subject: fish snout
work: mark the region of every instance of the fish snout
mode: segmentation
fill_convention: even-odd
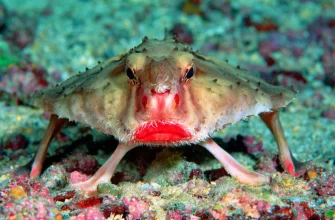
[[[150,94],[145,94],[143,95],[141,103],[143,108],[152,118],[153,119],[161,120],[168,119],[177,109],[179,105],[179,95],[176,93],[170,92],[172,91],[168,88],[164,88],[166,89],[162,90],[155,88],[157,89],[151,89]]]

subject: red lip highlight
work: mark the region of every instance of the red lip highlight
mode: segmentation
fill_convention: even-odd
[[[160,121],[155,121],[153,122],[149,122],[145,124],[140,126],[135,132],[134,137],[136,141],[145,142],[153,142],[151,143],[160,142],[170,142],[183,140],[190,139],[191,137],[191,133],[184,129],[180,124],[174,123],[168,123]]]

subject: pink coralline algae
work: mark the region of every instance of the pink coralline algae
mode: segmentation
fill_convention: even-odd
[[[272,205],[268,202],[263,200],[258,200],[252,196],[247,194],[241,190],[237,189],[223,196],[221,200],[213,206],[211,210],[211,214],[217,219],[224,219],[230,216],[235,216],[231,213],[241,213],[236,216],[246,218],[246,216],[253,218],[268,219],[321,219],[320,215],[317,211],[310,207],[307,202],[289,202],[289,200],[285,206]]]
[[[42,220],[53,219],[61,219],[61,215],[57,209],[56,210],[55,204],[43,198],[39,197],[27,197],[22,199],[7,203],[3,206],[4,210],[0,211],[5,215],[1,217],[2,214],[0,214],[0,218],[13,220],[18,219]]]
[[[266,214],[271,213],[271,205],[268,201],[259,200],[252,196],[247,194],[241,189],[233,190],[222,197],[220,201],[215,204],[211,209],[211,214],[217,219],[224,219],[227,215],[232,216],[229,213],[243,213],[247,216],[254,218],[258,218]]]
[[[256,170],[258,171],[262,171],[268,173],[274,173],[280,171],[281,171],[280,165],[279,164],[279,160],[277,155],[275,156],[271,156],[268,154],[261,156],[255,167]]]
[[[330,108],[326,110],[321,113],[321,115],[322,117],[330,119],[335,120],[335,108]]]
[[[309,107],[318,108],[322,108],[324,99],[325,99],[325,95],[321,89],[315,89],[313,92],[313,94],[310,99],[304,100],[304,106]]]
[[[43,185],[40,181],[36,180],[30,180],[27,174],[17,175],[14,179],[13,178],[7,187],[2,190],[6,191],[10,191],[12,188],[21,187],[23,188],[27,195],[32,196],[40,196],[51,201],[52,201],[52,198],[50,197],[50,193],[48,188]]]
[[[200,210],[196,211],[195,216],[201,219],[207,220],[208,219],[212,219],[209,217],[213,217],[209,215],[211,214],[210,213],[209,210],[205,209]]]
[[[181,220],[186,219],[194,220],[198,219],[198,217],[194,215],[192,215],[192,206],[181,205],[181,204],[176,203],[171,205],[173,206],[168,209],[170,209],[167,214],[167,219]],[[204,216],[206,216],[205,214]]]
[[[301,88],[305,85],[306,85],[307,81],[303,75],[302,73],[295,71],[277,70],[272,72],[273,77],[277,80],[279,85],[286,86],[295,85],[296,87]]]
[[[180,42],[186,44],[192,44],[193,42],[193,38],[192,33],[184,26],[186,25],[179,24],[175,24],[171,31],[171,33],[172,35],[177,37]]]
[[[81,152],[76,152],[68,158],[62,163],[66,164],[64,165],[67,172],[70,172],[77,171],[83,174],[90,175],[94,174],[97,170],[99,167],[99,165],[94,157],[83,153]]]
[[[227,137],[223,144],[224,145],[226,150],[236,152],[241,152],[251,154],[255,154],[264,153],[263,145],[262,141],[258,141],[255,137],[251,136],[246,136],[238,135],[235,137]]]
[[[310,187],[314,189],[317,193],[318,195],[323,196],[335,196],[335,174],[332,174],[328,176],[320,174],[319,176],[318,174],[318,178],[314,178],[309,184]]]
[[[39,90],[49,85],[46,79],[47,71],[43,67],[30,63],[27,64],[23,64],[19,66],[12,66],[8,68],[6,72],[2,74],[0,82],[0,86],[1,90],[21,98],[26,99],[37,90]]]
[[[251,17],[247,16],[243,19],[243,21],[245,26],[249,27],[251,26],[255,27],[257,31],[262,32],[266,32],[277,31],[278,29],[278,27],[272,20],[268,19],[264,19],[264,21],[262,22],[256,22],[252,21]]]
[[[320,220],[321,218],[319,214],[312,208],[310,208],[307,202],[297,202],[293,203],[289,203],[288,206],[284,207],[274,206],[274,208],[272,208],[271,212],[266,213],[262,213],[262,216],[266,218],[275,218],[273,217],[280,219],[301,219]]]
[[[86,209],[79,214],[75,216],[72,216],[68,219],[71,220],[105,220],[105,218],[99,209],[94,207],[92,207],[87,209]]]
[[[101,206],[100,205],[100,210],[101,210],[105,218],[107,218],[111,216],[112,215],[124,215],[127,209],[127,207],[122,203],[116,202],[111,200],[110,198],[106,197],[105,197]]]
[[[12,136],[5,142],[4,149],[10,149],[14,151],[20,149],[24,149],[28,146],[29,142],[27,138],[23,135],[21,134],[17,134],[19,135]]]
[[[0,219],[5,219],[57,219],[55,218],[61,219],[61,216],[55,205],[48,189],[41,184],[41,182],[35,180],[33,181],[29,181],[28,175],[20,175],[13,179],[12,179],[10,183],[0,191],[2,199],[0,200],[2,204],[0,212]]]
[[[261,141],[257,141],[255,137],[249,136],[245,136],[243,140],[243,142],[245,145],[248,153],[254,154],[257,153],[262,152],[264,151],[263,147],[263,143]]]
[[[259,42],[258,46],[258,50],[260,54],[263,58],[267,65],[272,68],[272,70],[276,68],[276,61],[274,58],[274,53],[279,53],[285,56],[289,56],[294,58],[298,58],[304,54],[304,49],[301,45],[301,40],[303,37],[303,33],[299,32],[300,31],[295,32],[291,31],[292,32],[280,33],[276,32],[268,35],[265,39]],[[290,74],[282,73],[284,76],[293,78],[299,75],[300,78],[295,80],[306,83],[304,79],[299,79],[304,75],[300,74]],[[277,72],[282,72],[286,71],[290,72],[290,70],[277,70]]]
[[[334,73],[335,69],[335,51],[329,51],[329,52],[324,54],[322,57],[322,62],[325,73],[331,75],[329,74]]]
[[[81,173],[77,171],[73,171],[72,173],[71,171],[70,178],[70,183],[73,184],[80,182],[81,182],[85,181],[89,179],[89,176],[85,175],[86,174],[81,174]]]
[[[24,15],[14,12],[8,12],[8,15],[6,21],[6,28],[3,32],[3,35],[6,41],[10,42],[13,45],[20,49],[24,49],[27,46],[33,42],[35,36],[35,32],[37,21],[37,16],[33,13],[29,18],[25,17],[28,15]]]
[[[266,58],[266,57],[270,57],[271,53],[279,51],[281,49],[281,45],[278,44],[280,43],[274,40],[270,39],[269,40],[265,40],[261,42],[260,43],[258,47],[259,51],[262,56]]]
[[[335,51],[333,46],[335,42],[335,36],[334,19],[329,20],[323,17],[320,17],[310,24],[308,28],[309,33],[310,37],[310,41],[313,41],[319,44],[319,45],[324,51],[324,52],[321,58],[322,64],[324,71],[323,82],[327,85],[334,87],[335,85],[335,58]]]
[[[128,208],[129,214],[127,217],[127,219],[132,220],[143,218],[145,214],[149,214],[149,201],[147,201],[139,200],[138,198],[134,197],[133,197],[130,199],[124,198],[123,201]],[[145,216],[148,217],[150,216]]]
[[[178,220],[187,219],[187,215],[186,215],[179,210],[171,210],[168,212],[168,216],[167,219],[171,219]]]
[[[197,178],[203,178],[203,174],[201,169],[192,169],[190,173],[189,179],[190,177],[190,179]]]

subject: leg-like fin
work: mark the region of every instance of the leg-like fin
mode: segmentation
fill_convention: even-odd
[[[297,177],[305,173],[306,168],[306,163],[302,163],[296,160],[292,154],[287,143],[279,118],[279,113],[276,111],[272,112],[268,112],[262,113],[260,115],[261,118],[267,126],[271,131],[275,138],[278,146],[280,162],[285,171],[292,175],[293,176]]]
[[[110,182],[111,179],[114,173],[114,171],[116,167],[127,152],[135,147],[137,145],[128,145],[120,142],[116,149],[112,155],[96,173],[88,180],[83,182],[77,183],[72,185],[73,188],[81,190],[87,192],[85,193],[95,192],[97,188],[98,184],[105,182]]]
[[[231,176],[235,178],[240,182],[249,185],[261,185],[266,184],[270,182],[270,177],[249,170],[242,165],[229,154],[225,151],[211,139],[208,140],[199,144],[204,147],[216,157]]]
[[[67,121],[67,119],[59,119],[57,115],[53,114],[50,119],[48,127],[40,144],[40,147],[37,152],[35,156],[30,174],[30,178],[38,177],[41,173],[42,168],[44,161],[46,157],[48,147],[53,138],[61,129],[65,124]]]

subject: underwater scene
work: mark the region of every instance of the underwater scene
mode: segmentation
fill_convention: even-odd
[[[269,219],[328,220],[335,219],[335,0],[149,0],[0,0],[0,219],[21,220],[86,220],[155,219],[182,220],[193,219]]]

